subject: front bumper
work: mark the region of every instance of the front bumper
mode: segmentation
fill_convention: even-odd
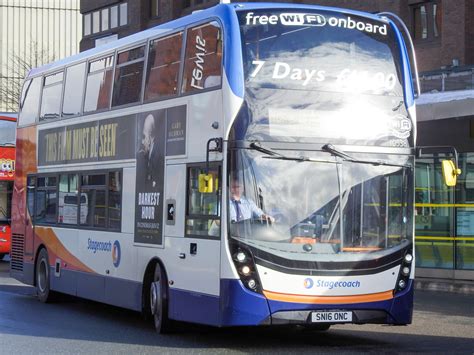
[[[411,323],[413,310],[413,280],[409,280],[407,287],[402,291],[395,294],[391,299],[374,302],[343,304],[323,304],[293,303],[266,299],[263,295],[252,292],[246,289],[239,280],[221,280],[221,295],[223,296],[221,306],[221,326],[252,325],[304,324],[310,324],[311,314],[314,311],[328,310],[347,311],[353,311],[353,319],[351,323],[360,324],[370,323],[375,324],[382,324],[405,325]]]

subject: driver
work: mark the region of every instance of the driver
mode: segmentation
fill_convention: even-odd
[[[243,186],[239,180],[233,179],[230,184],[230,216],[231,222],[238,222],[254,218],[259,218],[267,221],[272,223],[276,220],[269,215],[265,214],[255,203],[255,202],[249,199],[242,195]]]

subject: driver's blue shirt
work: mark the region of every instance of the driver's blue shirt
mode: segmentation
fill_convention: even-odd
[[[242,196],[239,201],[235,200],[230,200],[230,216],[231,222],[234,222],[253,218],[257,218],[261,217],[264,213],[252,200],[248,200],[246,197]],[[237,211],[236,202],[240,211],[240,215],[241,216],[237,217]]]

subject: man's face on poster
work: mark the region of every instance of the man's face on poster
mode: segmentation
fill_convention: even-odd
[[[149,152],[154,141],[154,134],[155,126],[154,119],[153,115],[150,114],[145,118],[143,128],[142,143],[143,149],[145,152]]]

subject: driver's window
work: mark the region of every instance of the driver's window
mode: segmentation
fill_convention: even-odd
[[[188,188],[187,200],[186,227],[185,232],[186,236],[201,237],[220,237],[220,222],[221,208],[220,204],[221,196],[221,191],[220,166],[210,166],[208,173],[213,175],[213,183],[214,187],[212,193],[200,193],[198,187],[198,180],[199,174],[205,173],[205,166],[194,166],[188,168],[188,180],[187,184]]]

